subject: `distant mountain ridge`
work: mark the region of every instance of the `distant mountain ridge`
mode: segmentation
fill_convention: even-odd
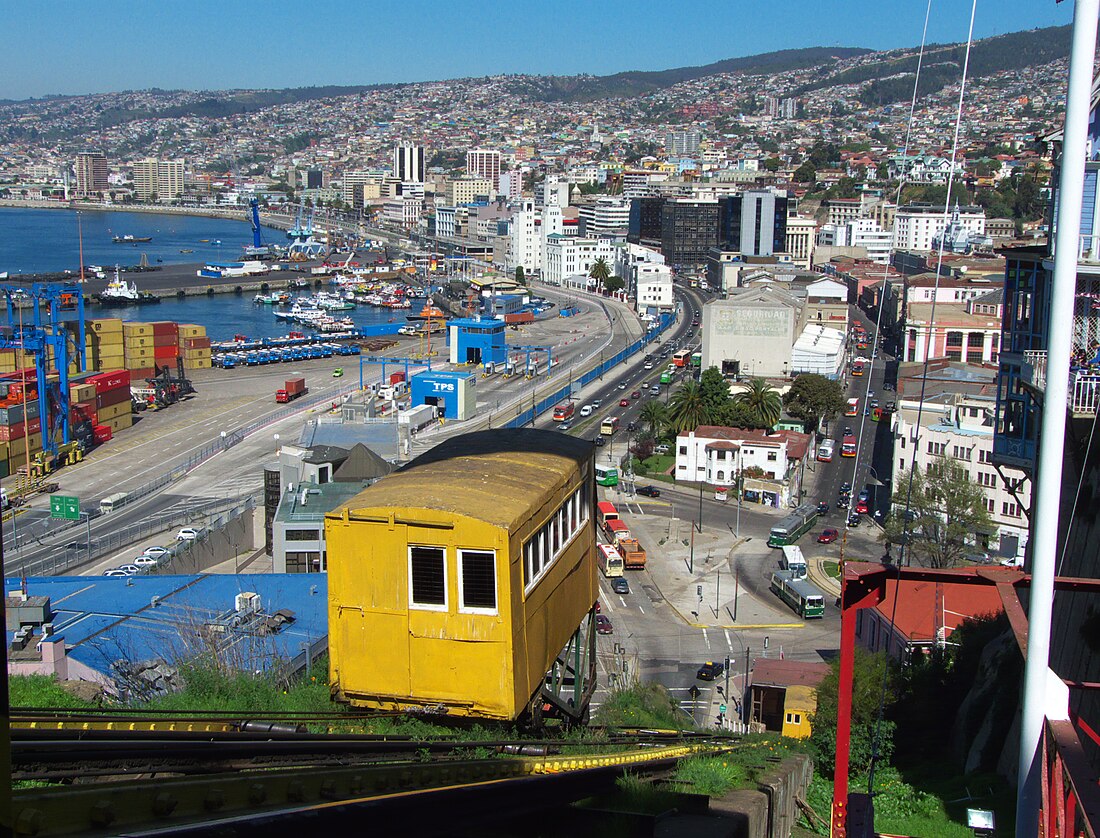
[[[871,54],[875,50],[853,47],[813,47],[782,50],[750,56],[722,60],[705,65],[675,68],[657,71],[627,71],[605,76],[525,76],[517,86],[517,92],[526,92],[534,98],[544,101],[588,101],[599,98],[639,96],[672,86],[678,83],[725,73],[742,72],[750,75],[784,72],[796,69],[832,64],[841,59]]]

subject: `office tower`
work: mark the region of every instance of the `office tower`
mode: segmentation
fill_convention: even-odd
[[[105,155],[98,151],[89,151],[77,154],[75,167],[76,173],[78,194],[85,196],[101,192],[108,188],[108,170]]]
[[[668,131],[665,140],[666,154],[670,157],[679,157],[695,155],[698,151],[701,141],[701,134],[696,131]]]
[[[401,182],[423,183],[425,179],[425,156],[423,147],[409,143],[402,143],[394,148],[393,174]]]

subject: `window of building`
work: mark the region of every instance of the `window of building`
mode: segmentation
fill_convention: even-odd
[[[325,569],[320,552],[315,551],[287,551],[286,556],[286,573],[300,573],[321,572]]]
[[[550,566],[567,547],[573,538],[589,520],[590,497],[587,474],[581,485],[524,545],[523,549],[525,590],[529,590],[537,582]],[[574,515],[569,509],[577,510]]]
[[[984,500],[987,511],[991,514],[995,512],[995,502],[992,498],[988,498]]]
[[[410,607],[423,608],[433,610],[446,610],[446,559],[444,547],[409,545],[410,567],[409,573],[410,585]]]
[[[314,529],[287,529],[284,534],[284,541],[320,541],[320,535],[318,531]]]
[[[716,476],[718,481],[721,482],[724,480],[724,471],[720,470],[719,469]]]
[[[992,464],[992,451],[983,449],[979,451],[979,463],[986,464]]]
[[[462,611],[496,613],[495,551],[459,550],[459,592]]]
[[[688,454],[687,453],[687,447],[688,446],[684,445],[679,447],[679,454],[684,455]]]
[[[777,452],[769,451],[767,454],[767,459],[769,462],[773,462],[777,460]]]
[[[1020,508],[1016,503],[1006,501],[1002,503],[1002,513],[1008,517],[1020,517]]]
[[[786,724],[801,725],[801,713],[786,713]]]

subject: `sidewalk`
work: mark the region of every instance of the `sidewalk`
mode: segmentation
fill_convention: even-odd
[[[685,624],[698,628],[772,629],[803,627],[803,623],[778,603],[761,602],[741,585],[733,570],[735,555],[758,553],[761,549],[768,551],[765,541],[742,531],[740,539],[722,523],[706,524],[702,533],[693,530],[692,522],[682,519],[632,514],[627,510],[631,530],[639,539],[647,554],[647,569],[653,584],[662,597]],[[643,510],[663,505],[661,501],[640,499],[636,502]]]

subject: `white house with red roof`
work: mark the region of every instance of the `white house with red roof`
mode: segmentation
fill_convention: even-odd
[[[736,486],[738,475],[742,475],[744,500],[780,508],[798,505],[806,463],[811,447],[811,435],[789,430],[772,431],[703,425],[694,430],[677,435],[675,477],[678,481],[701,482],[727,489]]]

